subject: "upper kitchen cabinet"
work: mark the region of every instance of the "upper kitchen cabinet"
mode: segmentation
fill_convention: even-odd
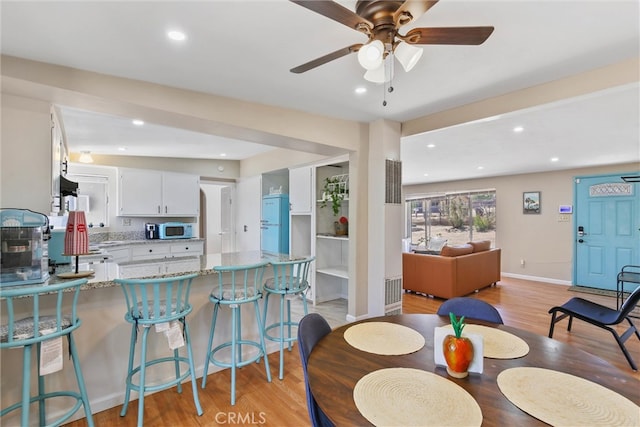
[[[193,217],[199,215],[199,179],[197,175],[158,171],[120,168],[118,174],[118,216],[178,217]]]
[[[312,186],[314,170],[310,165],[305,167],[295,168],[289,170],[289,181],[290,194],[291,214],[311,214],[313,205]]]

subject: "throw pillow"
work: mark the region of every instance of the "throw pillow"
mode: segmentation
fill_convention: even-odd
[[[440,253],[441,256],[454,257],[473,253],[473,247],[469,244],[462,245],[452,246],[445,245],[442,249]]]
[[[467,243],[473,247],[473,253],[475,253],[485,251],[491,249],[491,241],[489,240],[485,240],[483,241],[469,242]]]

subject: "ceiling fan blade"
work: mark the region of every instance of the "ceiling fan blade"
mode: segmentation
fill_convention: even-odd
[[[473,45],[481,45],[492,33],[495,27],[453,27],[431,28],[416,28],[411,30],[402,38],[406,41],[412,44]]]
[[[343,48],[313,60],[301,65],[291,69],[290,71],[293,73],[302,73],[310,70],[326,63],[344,56],[358,51],[362,46],[362,44],[356,44]]]
[[[373,24],[352,11],[333,1],[327,0],[290,0],[290,1],[317,13],[356,30],[359,24],[364,23],[370,27],[368,28],[373,28]]]
[[[419,18],[428,10],[438,2],[438,0],[406,0],[396,11],[393,18],[397,28]],[[410,17],[406,15],[410,13]]]

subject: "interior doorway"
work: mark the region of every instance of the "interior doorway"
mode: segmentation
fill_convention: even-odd
[[[201,179],[200,186],[200,216],[199,220],[200,228],[200,236],[205,239],[204,253],[207,254],[235,252],[236,243],[235,240],[235,218],[234,209],[235,183],[212,181]]]

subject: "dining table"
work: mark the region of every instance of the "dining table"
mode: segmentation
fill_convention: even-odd
[[[602,359],[566,343],[510,326],[466,319],[466,324],[497,329],[519,338],[528,345],[528,352],[521,357],[507,358],[482,358],[482,373],[470,372],[467,377],[458,379],[448,375],[446,367],[436,363],[433,351],[442,351],[441,347],[434,350],[435,329],[450,324],[449,317],[432,314],[400,314],[364,319],[344,325],[333,330],[319,341],[311,352],[307,368],[310,389],[319,407],[336,426],[363,426],[372,424],[360,411],[354,398],[354,390],[362,379],[372,373],[391,368],[410,368],[436,376],[456,384],[466,391],[477,403],[481,412],[481,426],[526,425],[548,425],[519,408],[503,394],[499,386],[498,376],[503,372],[512,368],[529,367],[568,374],[573,378],[588,380],[609,390],[631,405],[632,419],[636,405],[640,404],[640,381]],[[380,354],[359,349],[345,339],[345,334],[351,328],[369,322],[380,322],[404,326],[420,334],[424,339],[424,345],[416,351],[405,354]],[[442,407],[442,411],[451,411],[455,404]],[[393,393],[393,387],[388,387],[380,393]],[[637,418],[631,423],[640,422],[640,405]],[[420,419],[410,425],[423,425]],[[575,389],[576,397],[582,393],[581,389]]]

